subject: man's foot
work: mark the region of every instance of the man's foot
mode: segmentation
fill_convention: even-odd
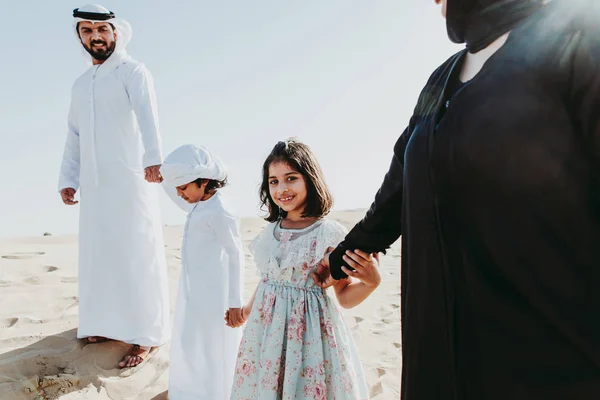
[[[88,344],[96,344],[112,340],[110,339],[105,337],[97,336],[92,336],[84,338],[85,343]]]
[[[140,364],[145,360],[146,360],[154,348],[152,347],[144,347],[137,345],[133,345],[125,355],[119,364],[119,368],[127,368],[134,367]]]

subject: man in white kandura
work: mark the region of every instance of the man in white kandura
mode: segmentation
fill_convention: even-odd
[[[144,65],[132,59],[125,50],[132,35],[131,26],[103,7],[95,5],[88,5],[74,10],[74,31],[93,65],[76,80],[73,86],[67,136],[60,175],[59,188],[63,202],[68,205],[78,204],[74,197],[78,189],[81,201],[79,236],[79,323],[78,336],[91,344],[115,339],[132,345],[119,364],[120,368],[136,366],[145,360],[154,348],[163,345],[169,338],[169,309],[167,272],[158,199],[156,190],[162,179],[159,170],[162,159],[157,110],[152,77]]]

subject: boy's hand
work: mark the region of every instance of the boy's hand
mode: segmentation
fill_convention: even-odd
[[[226,326],[234,328],[238,327],[244,324],[249,316],[250,312],[245,306],[241,308],[231,308],[227,310],[225,316]]]
[[[342,265],[342,269],[348,276],[356,278],[363,282],[368,287],[376,288],[381,283],[381,277],[378,269],[379,263],[379,256],[377,252],[372,255],[357,249],[353,252],[348,249],[343,257],[344,261],[355,271],[353,271]]]
[[[230,308],[229,311],[229,322],[232,327],[238,327],[242,325],[244,321],[243,322],[242,313],[242,309],[240,308]]]

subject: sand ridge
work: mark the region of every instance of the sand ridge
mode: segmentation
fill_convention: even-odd
[[[78,400],[82,399],[117,400],[165,400],[168,382],[169,348],[167,344],[156,351],[148,361],[135,368],[120,370],[116,365],[127,349],[126,345],[116,342],[87,345],[76,339],[78,305],[77,282],[77,236],[44,237],[9,239],[0,242],[0,365],[0,400]],[[344,311],[344,317],[356,341],[367,377],[371,398],[377,400],[399,399],[401,362],[400,325],[400,244],[395,244],[386,256],[381,257],[382,284],[370,298],[358,307]],[[180,267],[181,226],[168,226],[164,228],[171,297],[171,311],[173,312]],[[257,284],[258,276],[247,248],[248,244],[266,223],[258,218],[242,220],[241,229],[246,255],[245,297],[249,298]],[[330,217],[350,228],[364,215],[364,209],[335,213]]]

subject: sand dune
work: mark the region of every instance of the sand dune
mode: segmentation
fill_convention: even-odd
[[[158,349],[147,362],[135,368],[121,370],[115,367],[127,348],[125,344],[115,342],[87,345],[76,339],[78,305],[77,286],[77,236],[43,237],[4,240],[0,245],[0,400],[49,400],[53,399],[70,400],[90,399],[165,400],[168,379],[169,353],[168,345]],[[358,345],[373,399],[381,400],[399,399],[401,360],[400,355],[400,310],[399,245],[396,244],[382,260],[382,285],[364,304],[343,313]],[[165,227],[165,235],[172,303],[173,309],[180,267],[181,227]],[[266,223],[258,219],[244,219],[241,226],[245,247]],[[251,294],[258,280],[251,257],[246,253],[247,266],[245,290],[248,298]],[[334,213],[331,217],[350,227],[365,214],[363,210]],[[118,293],[106,293],[111,297]]]

